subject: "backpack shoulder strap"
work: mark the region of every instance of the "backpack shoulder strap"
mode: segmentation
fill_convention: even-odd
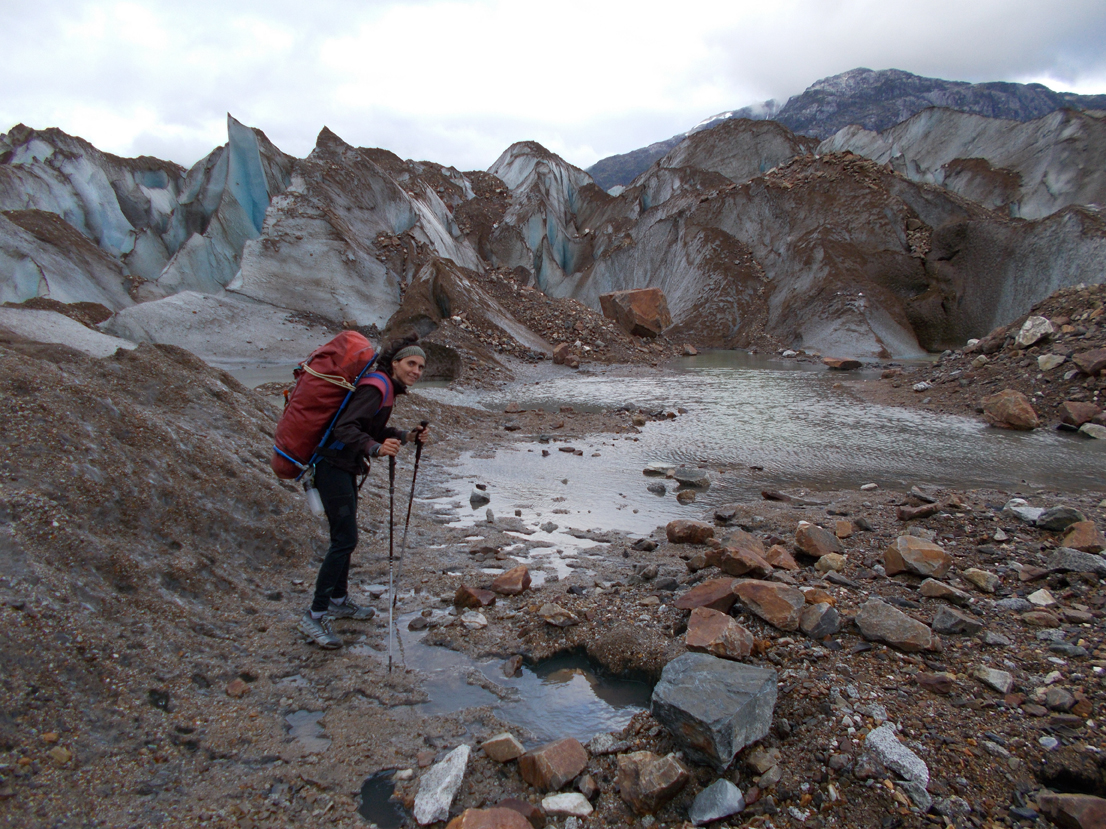
[[[375,387],[381,392],[382,398],[381,408],[394,406],[394,387],[390,378],[382,372],[373,372],[360,379],[357,383],[358,387],[368,385]]]

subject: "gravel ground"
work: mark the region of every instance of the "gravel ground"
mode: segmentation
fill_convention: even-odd
[[[473,746],[508,727],[485,708],[427,717],[410,706],[426,699],[422,676],[409,669],[387,670],[386,601],[369,623],[336,622],[346,647],[334,653],[315,650],[296,630],[326,539],[293,486],[276,482],[268,470],[268,442],[278,409],[275,397],[250,391],[177,348],[150,347],[96,361],[65,348],[0,337],[0,650],[0,826],[363,826],[356,796],[365,777],[380,769],[400,769],[399,795],[410,804],[425,768],[462,742]],[[1104,585],[1092,574],[1040,572],[1061,537],[1002,511],[1012,491],[920,492],[938,502],[931,516],[904,522],[898,512],[924,503],[906,491],[789,492],[790,499],[738,504],[703,517],[722,539],[739,528],[797,554],[800,570],[775,572],[772,579],[824,590],[842,616],[842,632],[820,641],[772,627],[738,604],[732,614],[757,640],[749,662],[779,671],[779,699],[766,747],[780,749],[779,762],[761,778],[741,755],[726,773],[754,802],[723,826],[1029,826],[1042,787],[1106,795],[1100,724],[1105,697]],[[484,609],[488,627],[470,631],[450,615],[428,632],[431,641],[476,657],[540,659],[582,649],[605,671],[657,677],[665,662],[683,652],[687,615],[672,604],[688,587],[721,574],[701,561],[708,545],[670,544],[659,527],[652,552],[635,549],[636,537],[606,533],[607,555],[572,569],[570,575]],[[939,651],[908,653],[864,640],[851,620],[866,599],[878,596],[928,624],[944,602],[922,596],[919,576],[883,574],[883,550],[907,530],[932,536],[954,559],[945,581],[971,597],[966,609],[992,637],[945,635]],[[557,428],[557,435],[631,434],[644,423],[644,413],[520,413],[515,434],[497,428],[503,415],[411,398],[400,398],[394,422],[433,421],[437,439],[419,471],[423,496],[443,495],[451,458]],[[403,581],[413,589],[400,611],[448,611],[458,587],[485,585],[487,566],[510,567],[510,518],[480,528],[481,541],[416,502]],[[599,786],[587,825],[683,826],[692,798],[720,775],[693,763],[688,786],[652,818],[635,818],[615,789],[617,756],[591,756],[587,770]],[[899,725],[901,739],[930,766],[933,811],[922,813],[888,772],[865,759],[864,736],[886,717]],[[385,580],[386,475],[377,467],[364,490],[360,518],[365,540],[355,557],[355,595]],[[542,795],[521,780],[515,763],[499,765],[476,750],[452,812],[513,796],[539,803]],[[826,578],[794,544],[800,520],[843,534],[844,568]],[[620,735],[634,750],[679,751],[668,732],[644,712]],[[1034,506],[1069,505],[1105,528],[1104,491],[1063,496],[1039,491]],[[1056,598],[1048,619],[995,604],[1043,589]],[[1009,694],[997,693],[972,676],[981,665],[1009,671],[1015,683]],[[539,610],[557,603],[580,621],[566,628],[548,625]],[[286,717],[321,712],[315,734],[295,737]],[[994,575],[994,593],[976,588],[965,575],[973,567]],[[397,492],[409,489],[409,457],[400,469]],[[895,401],[893,377],[877,393]],[[509,362],[517,380],[532,370]]]

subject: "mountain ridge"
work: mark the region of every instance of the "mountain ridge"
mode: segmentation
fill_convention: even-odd
[[[816,81],[800,94],[793,96],[772,115],[769,101],[735,110],[728,117],[778,121],[795,133],[825,140],[841,129],[856,124],[870,131],[881,132],[906,120],[929,107],[938,106],[993,118],[1030,121],[1060,109],[1106,109],[1106,94],[1090,95],[1054,91],[1043,85],[1006,82],[973,83],[930,78],[895,69],[876,70],[857,68]],[[689,131],[629,152],[604,158],[586,169],[604,190],[627,185],[652,164],[698,130],[715,123],[719,116],[713,116]]]

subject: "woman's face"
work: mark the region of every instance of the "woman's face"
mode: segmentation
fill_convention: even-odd
[[[393,376],[405,386],[409,387],[420,379],[425,366],[425,360],[420,356],[416,355],[412,355],[392,362]]]

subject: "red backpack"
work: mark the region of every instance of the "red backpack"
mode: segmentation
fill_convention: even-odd
[[[376,358],[376,353],[367,339],[357,331],[344,331],[316,350],[294,370],[295,385],[287,397],[284,411],[277,425],[271,466],[277,477],[284,479],[299,479],[318,458],[318,450],[325,445],[337,420],[360,381],[368,374]]]

